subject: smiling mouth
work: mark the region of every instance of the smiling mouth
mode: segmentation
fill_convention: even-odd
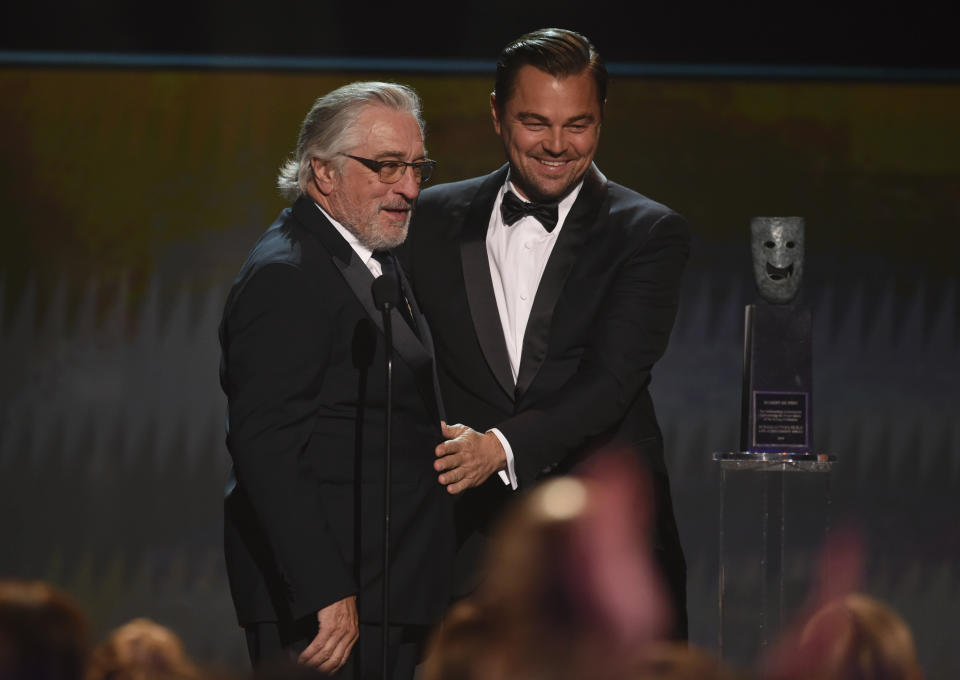
[[[774,281],[780,281],[792,277],[794,265],[792,264],[785,268],[779,268],[767,263],[766,266],[766,273],[769,278]]]
[[[537,162],[542,165],[548,168],[560,168],[572,162],[571,160],[547,160],[536,158]]]

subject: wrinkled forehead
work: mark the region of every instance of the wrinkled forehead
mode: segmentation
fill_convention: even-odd
[[[418,156],[423,154],[424,146],[422,131],[418,121],[410,112],[400,111],[377,105],[371,105],[364,108],[353,124],[349,138],[350,148],[378,157],[404,157],[410,155]]]

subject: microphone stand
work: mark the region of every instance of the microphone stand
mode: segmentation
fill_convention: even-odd
[[[386,403],[385,413],[384,488],[384,525],[382,611],[382,678],[388,680],[389,605],[390,561],[390,548],[389,544],[391,504],[391,454],[392,414],[392,374],[393,352],[391,309],[396,306],[399,296],[399,289],[397,279],[389,276],[381,276],[374,280],[372,291],[375,304],[382,312],[385,339],[386,370],[385,375]]]

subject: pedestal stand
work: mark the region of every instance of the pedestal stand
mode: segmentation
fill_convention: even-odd
[[[735,453],[713,453],[720,470],[721,490],[719,538],[718,645],[721,656],[727,662],[740,667],[750,667],[777,638],[789,616],[803,601],[811,582],[819,551],[824,543],[830,523],[830,471],[835,460],[832,456],[809,454]]]

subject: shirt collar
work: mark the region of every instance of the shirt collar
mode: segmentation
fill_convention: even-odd
[[[355,235],[340,223],[332,217],[318,203],[314,202],[315,205],[347,242],[356,253],[363,264],[369,268],[369,262],[373,256],[373,251],[361,243]]]

